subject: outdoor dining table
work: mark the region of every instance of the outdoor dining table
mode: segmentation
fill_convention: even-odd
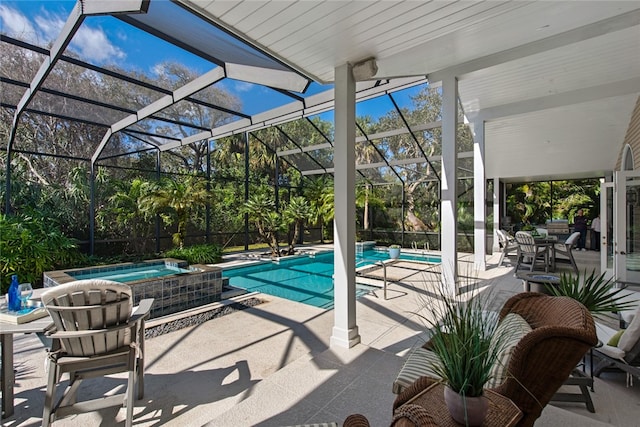
[[[14,412],[14,390],[15,376],[13,358],[13,335],[23,333],[36,333],[43,334],[52,324],[52,319],[48,315],[22,324],[16,324],[4,321],[0,321],[1,366],[0,377],[2,397],[2,418],[10,417]],[[32,299],[39,299],[40,294],[46,289],[35,289]]]
[[[547,251],[545,257],[545,271],[555,271],[555,245],[558,241],[557,237],[553,236],[541,237],[543,236],[538,237],[534,236],[535,245],[539,247],[546,247]]]

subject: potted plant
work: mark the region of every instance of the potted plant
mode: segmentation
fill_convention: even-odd
[[[401,247],[400,245],[396,244],[391,244],[388,249],[389,257],[392,259],[398,259],[400,255]]]
[[[438,356],[439,362],[432,367],[445,384],[445,402],[453,419],[460,423],[470,426],[481,425],[486,415],[488,404],[483,394],[484,386],[491,377],[493,368],[505,346],[508,337],[497,328],[499,319],[497,315],[487,315],[485,300],[477,292],[473,292],[470,298],[465,300],[462,296],[449,296],[443,284],[439,293],[428,305],[428,311],[433,312],[433,317],[419,314],[430,326],[432,333],[428,346]]]

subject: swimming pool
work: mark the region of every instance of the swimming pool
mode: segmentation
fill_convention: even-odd
[[[252,265],[229,268],[223,268],[223,276],[228,278],[231,285],[253,292],[260,292],[322,308],[328,309],[333,308],[333,293],[334,255],[333,251],[329,251],[307,256],[301,256],[283,260],[278,263],[267,261]],[[386,251],[369,249],[357,254],[356,267],[360,267],[373,264],[378,261],[388,260],[389,256]],[[400,259],[429,262],[441,262],[439,257],[402,253]],[[377,288],[356,283],[356,299]]]

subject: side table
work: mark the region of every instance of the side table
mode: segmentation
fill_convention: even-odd
[[[545,285],[550,285],[557,286],[560,282],[560,275],[538,271],[531,272],[517,272],[516,277],[522,280],[524,291],[527,292],[531,291],[549,294]]]
[[[420,379],[421,385],[425,387],[420,391],[413,389],[407,389],[406,392],[414,392],[418,391],[413,397],[399,405],[394,405],[394,413],[401,411],[402,406],[410,404],[418,405],[426,409],[431,417],[436,421],[438,426],[447,427],[457,427],[462,425],[453,420],[450,416],[444,400],[444,385],[436,380],[423,377]],[[488,399],[489,405],[487,416],[483,424],[484,427],[511,427],[517,425],[523,414],[516,405],[509,399],[491,390],[485,390],[485,395]],[[399,419],[393,427],[414,426],[411,421],[403,419]],[[398,399],[408,397],[400,395]]]

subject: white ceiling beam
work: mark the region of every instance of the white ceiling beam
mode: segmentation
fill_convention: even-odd
[[[579,89],[562,93],[507,104],[470,112],[466,113],[470,121],[478,120],[483,121],[489,121],[500,118],[539,111],[547,109],[571,105],[588,102],[611,97],[623,96],[635,93],[640,93],[640,78],[633,78],[626,80],[617,82],[607,83],[593,87]]]
[[[82,11],[84,15],[120,14],[145,13],[148,11],[150,0],[89,0],[83,0],[82,3],[83,10]]]
[[[440,81],[447,75],[453,75],[459,77],[469,73],[550,50],[604,35],[617,31],[640,25],[640,8],[636,10],[586,25],[552,36],[516,47],[479,58],[444,69],[428,73],[429,82]],[[414,55],[420,55],[421,48],[417,47],[408,52],[400,53],[405,58]]]
[[[257,84],[270,87],[302,93],[310,83],[308,79],[295,72],[271,69],[231,63],[226,63],[225,67],[228,77],[233,79]]]

